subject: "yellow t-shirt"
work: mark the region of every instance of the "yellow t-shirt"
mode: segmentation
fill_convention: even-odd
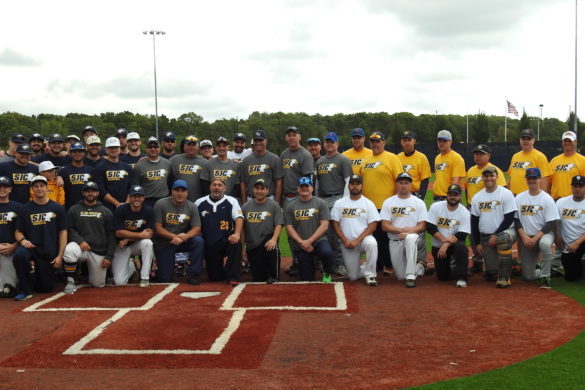
[[[402,165],[403,170],[411,175],[413,179],[412,187],[412,191],[419,191],[420,187],[421,181],[430,177],[431,175],[430,165],[426,155],[418,151],[416,151],[411,155],[407,157],[403,151],[397,155]]]
[[[341,154],[345,156],[350,160],[352,168],[353,174],[359,174],[361,165],[364,159],[372,155],[372,150],[364,147],[359,153],[353,148],[349,149]]]
[[[451,149],[447,154],[440,154],[435,157],[435,180],[433,188],[433,196],[447,196],[447,189],[452,183],[452,179],[455,177],[465,177],[466,173],[464,160],[461,155]]]
[[[474,195],[483,189],[485,186],[482,179],[482,172],[485,167],[490,166],[494,166],[497,170],[498,174],[497,183],[500,186],[506,186],[506,180],[504,174],[502,170],[491,163],[488,163],[486,166],[480,169],[477,165],[474,166],[468,170],[465,178],[464,185],[466,190],[467,198],[468,205],[471,205],[472,201]]]
[[[509,188],[515,196],[516,195],[528,189],[525,177],[525,172],[527,168],[535,167],[539,169],[543,178],[551,175],[551,168],[545,155],[541,152],[535,149],[533,149],[529,152],[520,151],[513,155],[509,168],[508,173],[510,181]]]
[[[558,155],[551,160],[549,165],[552,173],[550,177],[551,185],[551,196],[556,200],[562,197],[572,195],[571,187],[570,184],[573,176],[580,175],[585,175],[585,157],[579,153],[575,153],[574,155],[568,157],[563,154]]]
[[[363,195],[374,203],[377,209],[381,209],[383,202],[388,198],[396,194],[396,179],[399,173],[403,172],[401,162],[396,155],[389,152],[385,151],[377,155],[372,155],[364,159],[360,167],[360,173],[363,179]]]

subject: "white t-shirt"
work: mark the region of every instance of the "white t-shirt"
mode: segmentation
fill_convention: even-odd
[[[417,197],[412,195],[405,199],[399,198],[397,194],[384,201],[380,213],[381,220],[386,220],[391,222],[393,226],[400,228],[415,227],[420,221],[424,221],[427,215],[426,205],[422,200]],[[389,239],[396,240],[400,239],[399,234],[388,233]]]
[[[445,238],[460,232],[471,234],[470,213],[463,205],[459,204],[456,210],[450,211],[446,200],[432,204],[427,214],[426,221],[437,226],[438,230]],[[433,247],[440,247],[442,243],[433,236],[432,236],[431,241]]]
[[[341,198],[335,202],[331,212],[331,219],[335,221],[339,222],[341,229],[348,240],[352,241],[361,235],[370,223],[380,221],[380,216],[373,202],[362,195],[359,200],[352,200],[349,196]]]
[[[531,196],[528,190],[517,195],[515,199],[518,210],[516,212],[515,217],[519,219],[525,232],[530,236],[532,236],[542,229],[546,222],[554,221],[559,219],[559,212],[553,199],[549,194],[542,190],[537,196]]]
[[[572,243],[585,233],[585,200],[579,202],[575,202],[572,195],[558,199],[556,204],[560,215],[561,223],[561,235],[562,239],[567,245]]]
[[[517,211],[516,203],[512,192],[499,185],[495,191],[488,193],[485,188],[478,192],[474,197],[471,209],[471,214],[479,217],[479,231],[483,234],[493,234],[504,220],[504,215],[513,212]]]
[[[252,149],[250,148],[245,148],[241,153],[237,153],[231,150],[227,152],[227,155],[228,159],[235,160],[239,163],[246,157],[251,154],[252,154]]]

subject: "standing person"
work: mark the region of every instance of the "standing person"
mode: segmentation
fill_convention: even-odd
[[[87,153],[84,159],[84,164],[93,168],[95,168],[99,162],[101,162],[103,159],[101,155],[101,141],[99,137],[93,135],[86,138],[86,149]]]
[[[298,189],[299,197],[288,204],[284,211],[285,226],[288,235],[292,241],[292,251],[298,260],[299,276],[301,281],[313,281],[315,272],[314,261],[314,256],[318,256],[322,260],[324,267],[322,282],[331,283],[331,273],[334,269],[335,256],[325,236],[328,228],[330,217],[329,209],[323,200],[312,195],[313,189],[311,178],[301,176],[298,182]]]
[[[34,157],[41,154],[42,152],[43,147],[44,143],[44,138],[41,134],[37,133],[34,133],[30,135],[28,142],[33,152],[32,155]]]
[[[451,184],[447,190],[447,200],[433,203],[428,212],[426,220],[426,228],[432,238],[431,242],[432,246],[432,253],[434,260],[437,279],[443,281],[452,279],[452,275],[456,279],[456,287],[464,288],[467,287],[467,275],[468,251],[465,242],[468,235],[471,234],[470,217],[469,211],[460,203],[462,190],[460,186],[456,184]],[[455,263],[454,276],[451,270],[451,257],[454,257]]]
[[[128,164],[119,160],[120,156],[120,143],[117,137],[111,137],[106,140],[106,152],[107,156],[97,165],[94,171],[95,181],[100,189],[104,206],[108,207],[112,212],[120,205],[127,202],[128,198],[128,193],[132,180],[132,170]]]
[[[471,224],[473,239],[476,244],[476,252],[485,258],[485,269],[484,278],[489,281],[497,280],[496,287],[501,288],[507,288],[511,286],[510,278],[512,269],[512,246],[518,237],[513,226],[513,220],[517,208],[513,193],[504,187],[497,185],[497,169],[492,166],[486,166],[482,172],[482,178],[485,188],[476,194],[471,209]]]
[[[208,192],[208,181],[203,181],[203,176],[208,163],[205,159],[198,155],[199,147],[199,141],[197,137],[193,135],[188,135],[184,140],[184,152],[174,156],[170,159],[171,167],[171,181],[182,180],[186,181],[189,187],[188,196],[189,201],[193,202]]]
[[[144,158],[145,154],[141,152],[140,145],[141,147],[141,142],[140,135],[135,132],[129,132],[126,138],[127,152],[126,154],[120,153],[120,161],[127,163],[132,168],[134,168],[136,164]]]
[[[71,134],[65,138],[65,150],[61,153],[69,154],[70,149],[71,145],[77,142],[80,142],[80,138],[77,135]]]
[[[524,176],[526,169],[533,167],[538,168],[541,172],[542,176],[541,181],[541,188],[546,191],[548,187],[551,170],[550,166],[546,157],[543,153],[534,148],[535,138],[533,130],[529,129],[523,129],[520,134],[520,145],[522,150],[514,154],[512,157],[508,171],[509,178],[508,183],[508,188],[515,195],[527,190],[527,184]]]
[[[146,150],[147,152],[145,159],[136,164],[133,170],[132,179],[134,185],[138,184],[144,188],[145,196],[145,203],[153,208],[157,200],[169,196],[169,180],[171,172],[171,164],[168,160],[160,158],[160,146],[157,137],[150,137],[147,142]]]
[[[245,134],[239,132],[233,135],[232,148],[228,153],[228,158],[232,160],[237,163],[241,163],[245,157],[252,154],[252,149],[246,147],[247,138]]]
[[[313,159],[311,155],[300,143],[301,139],[301,135],[297,127],[293,126],[289,126],[286,130],[285,138],[288,148],[283,151],[280,156],[283,170],[283,200],[277,199],[275,200],[284,207],[297,197],[297,184],[300,177],[305,176],[310,178],[313,173]]]
[[[88,143],[88,138],[92,136],[98,136],[98,134],[97,130],[94,126],[88,125],[87,126],[86,125],[82,131],[82,134],[83,142],[86,146]]]
[[[114,255],[112,269],[115,285],[125,285],[136,270],[135,262],[129,260],[131,256],[141,255],[140,283],[140,287],[144,288],[149,286],[149,278],[152,264],[153,252],[153,244],[152,239],[154,232],[154,212],[153,208],[144,203],[145,197],[144,187],[138,185],[133,185],[130,190],[129,195],[129,202],[122,205],[115,210],[114,217],[114,228],[116,237],[119,239]]]
[[[20,245],[13,254],[13,262],[19,282],[18,292],[14,300],[26,300],[32,298],[33,289],[41,293],[53,291],[55,282],[53,268],[60,269],[62,265],[65,247],[67,243],[67,221],[64,207],[48,199],[46,195],[47,189],[47,180],[42,176],[36,176],[30,181],[36,198],[22,205],[22,214],[26,218],[18,218],[15,234],[15,239]]]
[[[2,291],[0,297],[13,297],[16,293],[16,288],[18,280],[13,263],[13,255],[18,246],[18,242],[15,239],[15,234],[17,219],[26,217],[22,212],[22,205],[16,202],[9,200],[9,196],[12,186],[10,179],[5,176],[0,176],[0,271],[0,286],[2,286]]]
[[[204,159],[209,161],[213,156],[213,145],[211,141],[207,139],[204,140],[200,142],[200,154]]]
[[[284,220],[283,212],[279,205],[274,201],[267,198],[268,188],[263,179],[258,179],[254,185],[254,198],[247,201],[242,207],[242,213],[244,217],[245,228],[243,241],[246,245],[246,252],[254,282],[261,282],[266,281],[268,285],[275,283],[279,280],[280,260],[280,255],[278,242]]]
[[[466,175],[464,160],[461,155],[451,149],[452,143],[452,136],[450,131],[446,130],[440,130],[437,135],[437,142],[439,153],[435,158],[435,180],[433,188],[433,199],[436,201],[446,199],[447,189],[451,184],[459,184],[460,180]]]
[[[194,203],[188,201],[188,183],[183,180],[175,180],[172,185],[171,196],[160,200],[154,206],[155,224],[154,248],[158,266],[157,276],[159,282],[168,283],[173,282],[175,265],[175,254],[179,252],[188,252],[189,265],[188,267],[187,282],[192,285],[198,285],[203,271],[202,261],[203,257],[204,244],[201,234],[201,223],[198,210]]]
[[[124,128],[121,128],[117,129],[114,135],[114,137],[118,138],[118,139],[120,143],[121,154],[122,156],[128,154],[128,147],[127,143],[128,131]]]
[[[228,280],[232,287],[239,285],[242,250],[241,234],[244,222],[242,212],[236,199],[230,196],[225,195],[225,183],[219,178],[212,178],[210,182],[210,194],[197,200],[195,204],[201,217],[201,229],[205,245],[204,256],[207,273],[210,281],[219,281]],[[223,257],[227,257],[227,262],[224,267]]]
[[[8,141],[8,148],[0,158],[0,163],[9,162],[14,160],[16,156],[16,148],[25,142],[25,137],[19,133],[14,133]]]
[[[279,203],[282,195],[283,167],[280,158],[273,153],[267,150],[267,138],[266,133],[262,130],[256,130],[253,135],[253,153],[245,157],[241,163],[241,178],[240,182],[242,198],[242,202],[245,203],[248,197],[253,197],[253,185],[258,179],[262,178],[265,182],[269,190],[268,198],[270,197]]]
[[[63,179],[64,184],[63,188],[65,193],[65,208],[68,210],[75,204],[82,200],[82,192],[83,188],[87,182],[93,179],[93,173],[94,169],[84,163],[86,152],[85,147],[80,143],[75,143],[70,147],[71,163],[62,168],[59,172],[59,176]]]
[[[351,133],[352,143],[352,147],[344,152],[343,155],[347,157],[350,161],[352,166],[353,174],[360,174],[360,168],[364,159],[372,155],[372,150],[366,147],[365,146],[365,131],[361,128],[354,128]]]
[[[370,137],[370,143],[372,155],[364,158],[360,167],[360,174],[363,180],[363,195],[374,203],[379,213],[381,209],[384,201],[396,193],[396,178],[403,170],[400,161],[396,155],[390,152],[385,151],[385,137],[383,133],[379,132],[373,132]],[[380,271],[385,267],[391,267],[388,236],[382,229],[381,222],[374,233],[374,236],[378,244],[379,251],[378,255],[377,270]]]
[[[384,201],[380,214],[382,229],[388,234],[390,255],[397,280],[406,280],[406,287],[413,289],[416,285],[416,277],[425,273],[417,270],[417,253],[420,240],[424,240],[424,236],[420,234],[426,230],[425,219],[427,215],[426,205],[423,201],[411,193],[412,185],[412,178],[407,172],[402,172],[397,177],[396,182],[397,194]]]
[[[377,286],[376,275],[376,265],[378,254],[377,242],[373,236],[380,218],[378,211],[373,203],[362,195],[363,184],[361,176],[353,174],[348,181],[349,195],[336,201],[331,211],[332,225],[342,244],[341,250],[350,281],[364,277],[368,286]],[[365,261],[363,265],[360,259],[361,254],[365,254]]]
[[[552,248],[554,237],[552,232],[555,222],[560,219],[557,207],[551,196],[540,188],[541,174],[539,168],[528,168],[525,173],[529,189],[517,195],[515,199],[518,210],[515,215],[514,224],[519,237],[518,246],[520,257],[522,276],[527,280],[534,280],[540,277],[539,284],[540,288],[550,289],[551,264],[553,255]],[[540,273],[537,269],[537,261],[539,253],[541,256]]]
[[[9,195],[10,199],[19,203],[24,204],[30,200],[30,190],[32,178],[38,175],[38,166],[30,162],[32,151],[31,146],[24,144],[22,144],[17,147],[15,160],[0,164],[0,176],[6,176],[12,181],[12,190]]]
[[[205,175],[206,179],[210,180],[214,178],[220,178],[224,183],[226,187],[225,193],[241,201],[240,172],[240,164],[239,164],[228,158],[228,154],[229,144],[227,139],[220,135],[216,140],[216,146],[217,156],[212,158],[208,163]]]
[[[62,154],[64,143],[63,137],[57,133],[49,135],[48,140],[49,151],[38,155],[33,158],[32,162],[39,164],[44,161],[50,161],[57,167],[62,167],[70,163],[70,156]]]
[[[314,168],[313,173],[313,177],[316,178],[317,176],[317,162],[321,156],[321,148],[322,150],[321,140],[317,137],[312,137],[307,140],[307,150],[313,158],[313,166]],[[318,190],[318,184],[315,180],[315,184],[314,189],[315,191],[314,196]]]
[[[585,214],[585,176],[577,175],[572,178],[571,185],[572,195],[567,196],[558,200],[556,204],[560,215],[560,219],[556,226],[555,233],[555,245],[562,250],[561,260],[565,273],[564,277],[566,281],[579,281],[582,277],[582,259],[585,252],[585,223],[583,222]]]
[[[161,151],[160,156],[168,160],[175,155],[176,141],[176,137],[175,133],[171,131],[168,131],[163,134],[162,142],[163,140],[163,147]]]
[[[412,131],[405,131],[402,136],[400,141],[402,149],[402,152],[397,155],[402,165],[403,170],[408,173],[413,178],[412,187],[413,194],[424,201],[431,175],[430,165],[427,156],[415,149],[416,141],[416,134]]]
[[[87,261],[89,275],[89,284],[93,287],[105,287],[107,268],[112,264],[116,243],[113,228],[113,217],[112,212],[98,201],[99,195],[99,188],[95,182],[90,181],[85,184],[82,192],[83,200],[71,207],[67,213],[69,242],[65,248],[64,257],[64,266],[67,282],[63,292],[68,295],[76,291],[75,277],[78,261]]]

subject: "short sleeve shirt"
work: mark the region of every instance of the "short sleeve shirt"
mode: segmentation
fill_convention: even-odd
[[[346,184],[345,179],[352,175],[352,170],[351,164],[348,158],[338,153],[331,157],[323,156],[318,159],[317,163],[317,179],[319,183],[318,193],[320,197],[324,197],[342,194],[344,191]]]
[[[380,213],[381,220],[390,221],[393,226],[401,228],[414,227],[421,221],[425,220],[427,216],[427,211],[425,203],[417,197],[412,195],[405,199],[401,198],[395,195],[385,200]],[[389,240],[398,240],[400,234],[388,233]]]
[[[550,162],[551,176],[550,175],[551,185],[551,195],[555,200],[566,196],[572,195],[570,184],[573,177],[577,175],[585,175],[585,157],[578,153],[576,153],[571,156],[567,156],[561,154],[553,158]]]
[[[353,172],[353,174],[360,174],[360,167],[365,158],[373,155],[371,149],[365,147],[358,152],[353,148],[349,149],[342,153],[345,156],[350,160]]]
[[[504,219],[504,215],[518,210],[516,204],[513,194],[509,190],[504,187],[498,186],[497,189],[490,193],[485,190],[485,188],[476,194],[471,209],[471,214],[475,216],[479,217],[479,231],[483,234],[492,234],[497,230]]]
[[[284,220],[283,211],[277,203],[271,199],[267,199],[264,203],[260,204],[256,203],[254,199],[251,199],[242,206],[242,212],[244,216],[245,226],[245,235],[247,250],[255,249],[273,236],[276,225],[284,225]]]
[[[468,170],[465,179],[465,186],[467,197],[468,204],[470,205],[475,194],[484,188],[485,188],[482,178],[482,171],[485,167],[480,169],[476,164]],[[504,175],[501,169],[490,163],[485,166],[492,166],[496,168],[498,175],[496,182],[499,186],[506,186],[506,180]]]
[[[372,155],[364,159],[360,168],[360,173],[363,179],[363,195],[372,201],[378,209],[382,207],[383,202],[391,196],[395,194],[396,190],[396,179],[399,173],[403,172],[402,165],[396,154],[385,151],[377,155]]]
[[[403,151],[397,155],[402,165],[403,170],[409,174],[413,178],[412,185],[412,191],[418,192],[420,189],[421,181],[431,177],[431,173],[430,166],[428,159],[424,154],[418,151],[416,151],[408,157]]]
[[[297,191],[298,179],[303,176],[310,175],[313,171],[313,158],[309,152],[302,146],[298,149],[293,151],[287,148],[281,154],[280,158],[282,162],[283,176],[283,194],[296,194]]]
[[[440,153],[435,158],[435,180],[433,188],[433,192],[434,196],[447,196],[447,189],[452,182],[452,179],[456,177],[465,177],[466,173],[464,160],[461,155],[451,149],[448,153],[444,154]]]
[[[159,223],[168,231],[174,234],[184,233],[201,224],[199,213],[195,204],[187,201],[182,205],[175,205],[172,201],[172,197],[168,197],[159,200],[155,203],[154,210],[154,219],[155,223]],[[154,235],[154,243],[157,248],[162,248],[171,244],[168,240],[157,235]]]
[[[294,200],[286,206],[284,213],[285,225],[292,225],[295,230],[302,239],[307,239],[312,236],[314,232],[318,229],[322,220],[331,220],[329,209],[325,201],[317,197],[313,197],[308,202],[304,202],[299,198]],[[292,241],[293,247],[292,249],[297,251],[301,249],[297,242]],[[326,239],[326,235],[321,235],[315,242]]]
[[[544,191],[540,191],[539,195],[531,196],[528,190],[517,195],[515,199],[517,205],[517,209],[515,217],[519,219],[525,232],[530,236],[534,236],[539,231],[540,231],[547,222],[558,220],[559,216],[558,210],[554,201],[550,195]]]
[[[574,201],[572,195],[562,198],[557,201],[557,207],[560,215],[561,225],[561,237],[565,244],[571,244],[584,234],[585,234],[585,200],[578,202]]]
[[[273,153],[267,151],[264,155],[260,156],[252,154],[244,158],[241,164],[241,181],[246,183],[247,191],[247,195],[252,197],[254,183],[259,179],[263,179],[269,189],[269,195],[274,195],[275,187],[275,181],[283,177],[283,173],[282,164],[280,158]],[[313,171],[312,164],[309,174]]]
[[[470,234],[471,232],[470,213],[463,205],[459,204],[456,210],[453,211],[449,210],[447,201],[441,201],[432,204],[428,212],[426,220],[427,222],[436,226],[438,230],[445,238],[456,234],[460,232]],[[431,243],[433,247],[440,247],[442,243],[433,236],[431,238]]]
[[[370,223],[380,221],[380,216],[374,204],[370,200],[363,196],[356,200],[352,200],[348,195],[336,201],[331,211],[331,219],[339,223],[343,233],[348,240],[353,241],[361,235]]]
[[[535,149],[533,149],[529,152],[520,151],[513,155],[508,171],[510,183],[510,189],[514,195],[516,195],[528,189],[525,177],[525,170],[532,167],[540,168],[539,169],[543,178],[551,175],[551,168],[545,155],[541,152]]]

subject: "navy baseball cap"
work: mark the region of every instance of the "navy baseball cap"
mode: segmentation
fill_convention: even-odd
[[[540,178],[541,176],[541,172],[538,168],[534,167],[532,168],[528,168],[525,173],[525,178],[530,178],[528,177],[536,178]]]
[[[312,181],[310,178],[306,177],[303,176],[298,179],[298,186],[304,186],[302,185],[313,186]]]
[[[525,129],[520,132],[520,138],[527,137],[534,139],[535,137],[534,131],[531,129]]]
[[[0,186],[12,186],[11,180],[7,177],[5,176],[0,176]]]
[[[572,178],[571,184],[572,186],[577,185],[585,185],[585,176],[577,175]]]
[[[171,131],[168,131],[163,134],[163,141],[166,142],[172,142],[176,141],[176,137],[175,133]]]
[[[134,185],[130,187],[129,195],[145,195],[145,192],[143,187],[139,185]]]
[[[361,176],[356,174],[353,174],[349,179],[349,183],[353,182],[357,182],[362,183],[363,181]]]
[[[124,128],[120,128],[116,130],[115,136],[118,137],[122,136],[123,137],[127,137],[128,133],[128,131]]]
[[[412,182],[413,180],[411,175],[405,172],[401,172],[397,177],[396,181],[402,180],[404,179],[408,180]]]
[[[472,153],[477,153],[490,154],[491,152],[491,150],[489,146],[484,144],[479,144],[473,149]]]
[[[175,180],[172,185],[172,189],[173,189],[181,188],[188,189],[188,185],[186,181],[184,180]]]
[[[29,138],[29,142],[36,139],[43,141],[44,141],[44,137],[40,134],[38,133],[32,133]]]
[[[351,136],[354,137],[354,136],[365,137],[365,131],[361,128],[354,128],[351,132]]]
[[[296,133],[300,133],[297,127],[295,126],[290,126],[286,129],[286,133],[290,132],[291,131],[295,132]]]
[[[416,136],[414,132],[412,131],[405,131],[401,137],[401,139],[416,139]]]
[[[216,144],[218,144],[222,142],[226,143],[227,145],[228,143],[228,141],[226,137],[220,136],[216,138]]]
[[[233,141],[237,140],[241,140],[240,139],[246,142],[247,142],[247,136],[244,134],[240,132],[237,133],[233,135]]]
[[[188,135],[190,136],[185,137],[185,143],[199,143],[199,141],[197,137],[193,135]]]
[[[451,192],[455,193],[459,195],[461,195],[462,191],[462,188],[457,184],[452,184],[448,187],[447,192],[447,193]]]
[[[25,141],[25,136],[19,133],[16,133],[12,135],[10,140],[15,143],[24,143]]]
[[[84,151],[86,150],[84,146],[79,142],[74,142],[70,147],[70,151],[76,150],[80,150]]]
[[[54,142],[59,142],[63,143],[64,142],[63,138],[60,134],[56,133],[52,134],[48,137],[48,141],[49,143]]]
[[[92,132],[97,135],[97,130],[94,126],[88,125],[87,127],[86,125],[82,131],[82,135],[86,133],[87,132]]]
[[[256,130],[253,135],[253,139],[263,139],[261,140],[267,139],[266,133],[262,130]]]
[[[96,183],[92,181],[87,181],[83,187],[83,191],[90,190],[100,191],[99,190],[97,183]]]
[[[28,154],[32,154],[33,152],[31,148],[28,144],[21,144],[17,146],[16,151],[17,153]]]
[[[327,140],[331,140],[335,142],[338,142],[338,137],[336,133],[334,132],[328,132],[325,136],[324,138],[325,142]]]

